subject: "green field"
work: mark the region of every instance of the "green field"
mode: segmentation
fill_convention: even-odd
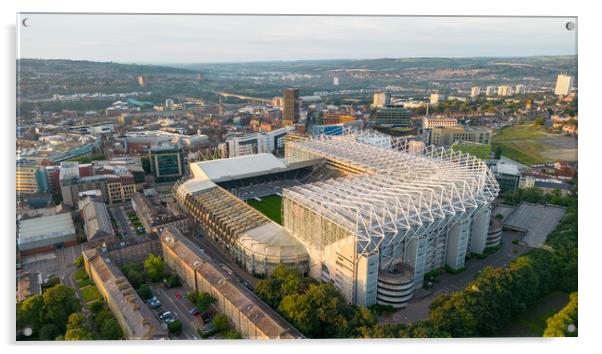
[[[520,125],[504,128],[497,135],[493,136],[492,143],[492,150],[496,150],[499,145],[502,149],[502,155],[506,157],[526,165],[531,165],[539,163],[550,162],[551,160],[542,154],[545,150],[551,148],[545,144],[539,142],[539,140],[545,138],[547,135],[542,128],[531,125]]]
[[[540,300],[537,304],[518,316],[508,325],[500,331],[499,336],[504,337],[541,337],[547,325],[546,320],[558,312],[568,304],[569,296],[565,293],[555,291]]]
[[[96,299],[100,298],[100,294],[96,287],[93,285],[89,285],[79,289],[84,299],[84,302],[87,303]]]
[[[261,203],[253,199],[247,200],[248,204],[256,209],[278,224],[282,225],[282,218],[281,214],[282,204],[282,197],[275,195],[270,195],[272,196],[263,197]]]

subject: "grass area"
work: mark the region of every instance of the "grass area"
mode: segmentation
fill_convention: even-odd
[[[78,269],[74,274],[74,278],[79,281],[80,281],[87,278],[88,276],[85,270],[86,269],[80,268],[82,269]]]
[[[85,278],[77,281],[79,289],[80,288],[81,288],[89,285],[93,283],[92,282],[88,277]]]
[[[80,289],[81,294],[84,299],[85,303],[87,303],[100,298],[100,294],[96,287],[93,285],[89,285]]]
[[[546,320],[558,312],[568,303],[569,299],[568,294],[556,290],[540,300],[536,306],[532,307],[517,317],[508,325],[500,331],[499,336],[506,337],[541,337],[547,325]]]
[[[527,125],[520,125],[504,128],[498,134],[493,136],[492,141],[492,150],[496,150],[498,146],[502,148],[502,155],[524,164],[529,165],[540,163],[549,162],[550,160],[542,155],[542,152],[550,148],[549,146],[538,142],[540,138],[545,138],[546,134],[542,128],[529,124]]]
[[[270,195],[272,196],[263,197],[261,203],[253,199],[247,200],[248,204],[256,209],[278,224],[282,225],[282,218],[281,214],[282,202],[282,197],[277,195]]]

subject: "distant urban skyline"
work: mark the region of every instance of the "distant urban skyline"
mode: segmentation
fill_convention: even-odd
[[[22,14],[20,21],[26,18],[27,27],[19,25],[18,58],[67,59],[149,64],[226,63],[267,61],[440,57],[507,57],[576,55],[576,33],[566,29],[565,24],[575,18],[523,17],[374,17],[348,16],[251,16],[229,15],[116,15]]]

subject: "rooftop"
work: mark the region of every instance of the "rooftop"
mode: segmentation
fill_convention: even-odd
[[[97,284],[97,286],[104,288],[111,299],[111,303],[115,304],[123,317],[131,335],[129,339],[150,339],[167,337],[167,331],[155,317],[151,311],[142,300],[118,268],[110,260],[99,255],[97,249],[91,249],[83,252],[84,257],[88,262],[92,271],[96,273],[102,284]]]
[[[303,185],[283,190],[283,197],[305,206],[357,235],[362,252],[378,248],[387,234],[397,238],[403,231],[427,226],[444,219],[448,222],[468,211],[477,209],[490,203],[498,195],[499,187],[492,173],[483,161],[469,154],[432,146],[414,149],[410,141],[366,131],[349,131],[340,136],[324,136],[304,140],[288,142],[285,150],[287,161],[292,162],[321,157],[347,169],[360,172],[349,176]],[[293,220],[284,219],[284,227],[289,229]],[[318,243],[314,247],[324,247]]]
[[[98,237],[109,236],[113,236],[114,234],[112,226],[106,205],[104,203],[97,201],[90,197],[88,197],[81,201],[79,207],[82,212],[86,230],[86,234],[89,241]]]
[[[57,237],[75,234],[75,228],[70,213],[55,214],[57,215],[44,216],[20,221],[19,228],[19,234],[18,241],[20,245],[26,243],[38,241],[51,237]]]
[[[267,305],[260,300],[256,295],[226,273],[215,264],[179,232],[174,228],[167,228],[160,236],[162,244],[175,252],[181,261],[195,269],[211,286],[215,288],[253,324],[270,338],[288,339],[303,338],[302,334]]]

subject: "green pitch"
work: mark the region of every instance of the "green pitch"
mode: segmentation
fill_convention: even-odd
[[[248,204],[256,209],[278,224],[282,225],[282,218],[281,214],[282,204],[282,197],[275,195],[270,195],[272,196],[263,197],[261,203],[254,199],[247,200]]]

